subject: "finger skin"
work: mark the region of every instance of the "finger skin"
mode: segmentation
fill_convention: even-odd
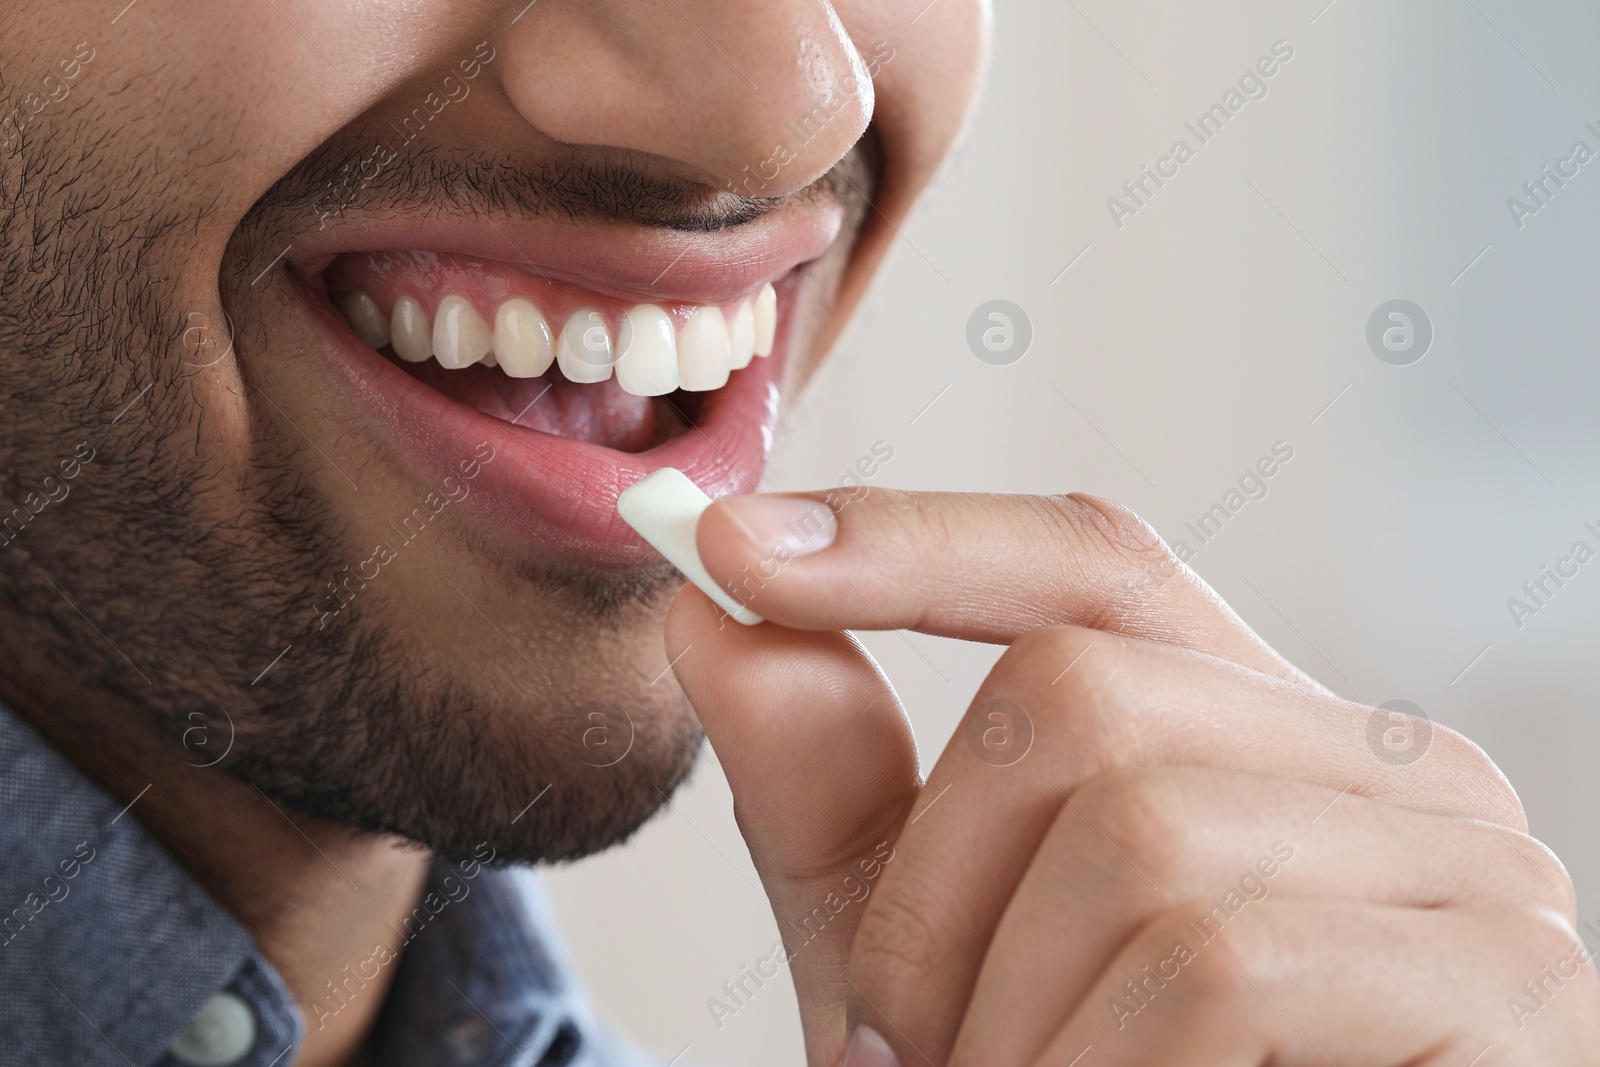
[[[856,926],[881,875],[895,863],[895,841],[920,785],[916,750],[907,719],[891,687],[863,648],[845,633],[796,633],[771,624],[750,628],[730,622],[700,591],[688,587],[675,599],[667,619],[667,652],[679,682],[696,711],[728,779],[740,828],[774,910],[800,1001],[809,1062],[834,1066],[842,1055],[845,1038],[845,969]]]
[[[950,1059],[951,1067],[1032,1062],[1130,938],[1178,901],[1207,901],[1225,908],[1212,922],[1228,920],[1227,905],[1291,899],[1333,900],[1421,908],[1541,905],[1576,924],[1576,895],[1561,863],[1537,841],[1482,821],[1441,817],[1298,781],[1196,768],[1143,768],[1109,772],[1085,782],[1063,806],[1005,912],[971,996],[952,990],[949,1007],[966,1013]],[[947,1008],[921,1008],[937,1016]]]
[[[1202,941],[1191,927],[1204,905],[1177,907],[1146,926],[1101,975],[1090,995],[1041,1056],[1014,1067],[1066,1067],[1077,1060],[1103,1067],[1146,1067],[1152,1063],[1208,1067],[1265,1064],[1283,1067],[1572,1067],[1592,1063],[1600,1041],[1600,985],[1587,951],[1564,920],[1540,909],[1412,909],[1346,902],[1267,900],[1248,905],[1209,941]],[[1013,1067],[1009,1062],[983,1059],[987,1067]]]
[[[1315,684],[1266,645],[1189,567],[1177,561],[1152,528],[1126,509],[1095,497],[928,493],[877,489],[838,507],[836,540],[820,552],[788,559],[757,541],[737,516],[737,503],[727,497],[712,504],[699,519],[696,544],[710,575],[759,614],[792,628],[809,630],[904,629],[1003,645],[1040,626],[1069,623],[1192,648],[1305,685]],[[824,503],[830,494],[793,494]]]
[[[1186,568],[1177,566],[1149,528],[1118,507],[1083,497],[1035,498],[875,493],[838,511],[838,535],[830,547],[755,572],[773,556],[738,520],[738,501],[715,504],[700,521],[698,546],[713,576],[763,615],[795,630],[912,628],[934,634],[1012,644],[968,713],[982,734],[984,708],[995,699],[1022,705],[1036,727],[1032,763],[1001,767],[974,748],[962,763],[963,734],[945,752],[868,906],[850,962],[850,1019],[873,1022],[906,1062],[946,1061],[965,994],[972,989],[1000,917],[1069,791],[1115,767],[1171,763],[1294,778],[1427,811],[1481,817],[1519,830],[1526,824],[1514,795],[1480,750],[1445,729],[1422,760],[1404,768],[1385,763],[1366,749],[1366,710],[1334,699],[1273,653]],[[1239,1035],[1223,1030],[1224,1062],[1260,1062],[1250,1050],[1227,1052]],[[1172,659],[1126,653],[1130,646],[1157,646]],[[1077,657],[1108,650],[1085,669]],[[1065,697],[1046,691],[1065,679]]]
[[[985,762],[963,723],[930,774],[922,805],[897,841],[897,859],[868,903],[851,960],[851,1020],[873,1023],[905,1057],[943,1059],[953,1046],[962,1010],[1005,909],[1069,795],[1088,780],[1119,767],[1202,766],[1303,781],[1441,815],[1487,819],[1522,832],[1526,825],[1515,796],[1481,750],[1446,728],[1436,726],[1428,752],[1413,764],[1397,766],[1379,759],[1366,745],[1367,708],[1191,651],[1074,627],[1051,627],[1029,632],[1002,655],[968,712],[969,722],[1001,699],[1021,709],[1032,723],[1032,748],[1009,766]]]

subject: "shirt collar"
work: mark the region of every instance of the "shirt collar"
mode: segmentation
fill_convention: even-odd
[[[125,808],[82,774],[12,713],[0,708],[0,873],[0,1030],[17,1061],[117,1067],[183,1067],[167,1049],[220,990],[241,998],[255,1016],[255,1042],[231,1067],[271,1067],[292,1062],[305,1028],[342,1004],[334,988],[306,1021],[271,965],[256,950],[248,932],[187,875]],[[369,1064],[429,1066],[615,1064],[632,1057],[601,1035],[570,975],[541,889],[531,871],[435,863],[422,902],[391,940],[405,951],[384,961],[377,949],[336,976],[345,996],[355,996],[374,966],[398,968],[367,1054]]]

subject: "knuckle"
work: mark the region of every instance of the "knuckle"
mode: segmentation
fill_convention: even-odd
[[[1117,629],[1127,622],[1135,604],[1153,594],[1185,570],[1152,526],[1124,506],[1099,497],[1076,493],[1035,498],[1036,506],[1047,523],[1063,533],[1072,563],[1081,575],[1093,581],[1106,594],[1097,599],[1090,617],[1076,620],[1096,629]]]
[[[1023,634],[1009,647],[996,666],[995,674],[1024,681],[1027,688],[1047,690],[1058,698],[1072,696],[1096,700],[1122,675],[1121,662],[1125,656],[1122,638],[1099,630],[1061,624],[1036,628]]]
[[[1065,526],[1080,540],[1088,545],[1139,558],[1165,555],[1166,546],[1154,529],[1127,507],[1097,496],[1079,493],[1038,497],[1040,504],[1056,522]]]
[[[1490,913],[1493,924],[1514,935],[1509,942],[1516,945],[1524,960],[1533,963],[1544,963],[1572,952],[1575,945],[1581,943],[1576,931],[1565,917],[1548,908],[1529,906],[1497,909]]]
[[[1124,637],[1069,625],[1052,625],[1026,632],[1009,647],[991,672],[986,689],[1013,698],[1036,719],[1035,729],[1052,731],[1080,777],[1103,770],[1125,760],[1139,749],[1137,732],[1125,707],[1124,691],[1129,682]]]
[[[1260,961],[1257,956],[1271,949],[1259,934],[1255,938],[1243,936],[1247,927],[1246,916],[1238,916],[1229,923],[1225,936],[1221,930],[1205,933],[1210,914],[1205,904],[1192,902],[1169,909],[1149,921],[1134,939],[1136,963],[1151,959],[1172,960],[1181,974],[1177,999],[1208,1007],[1243,1003],[1251,988],[1251,977]]]
[[[1115,641],[1101,631],[1063,624],[1035,628],[1021,635],[1007,650],[997,665],[997,671],[1058,692],[1072,692],[1074,687],[1093,683],[1104,678],[1108,660],[1114,660],[1118,651]]]
[[[1015,639],[997,664],[997,670],[1004,670],[1026,677],[1034,677],[1048,670],[1050,678],[1064,666],[1104,643],[1101,632],[1070,625],[1061,624],[1038,627],[1025,632]],[[1049,671],[1053,664],[1056,671]]]
[[[1513,868],[1520,872],[1523,885],[1522,894],[1527,902],[1545,911],[1559,915],[1567,923],[1576,924],[1578,905],[1577,891],[1568,870],[1553,850],[1536,838],[1517,832],[1510,832],[1512,845],[1524,861]]]
[[[1519,797],[1497,765],[1480,746],[1455,729],[1433,724],[1432,754],[1436,753],[1450,770],[1451,779],[1473,806],[1481,817],[1525,835],[1529,828],[1526,811]]]
[[[1196,995],[1209,1002],[1237,1003],[1252,995],[1257,987],[1269,983],[1289,966],[1287,958],[1293,951],[1280,935],[1277,924],[1267,917],[1267,908],[1253,907],[1230,917],[1226,926],[1196,949],[1193,974]],[[1191,917],[1190,936],[1199,939],[1193,931],[1203,922],[1216,923],[1216,909],[1207,903],[1180,910]]]
[[[1174,1033],[1208,1019],[1227,1018],[1229,1030],[1239,1047],[1260,1045],[1268,1033],[1261,996],[1256,995],[1251,971],[1259,962],[1252,953],[1270,951],[1271,946],[1238,945],[1221,936],[1207,940],[1197,936],[1193,925],[1203,913],[1199,906],[1190,904],[1164,911],[1142,926],[1119,959],[1127,975],[1112,975],[1108,987],[1111,1010],[1121,1030],[1128,1018],[1153,1009]]]
[[[1089,827],[1082,839],[1099,852],[1109,852],[1106,858],[1110,870],[1117,873],[1125,886],[1135,892],[1153,884],[1162,893],[1186,882],[1192,859],[1192,836],[1184,790],[1174,776],[1154,768],[1117,768],[1093,777],[1073,794],[1071,806],[1078,811],[1065,813],[1064,817],[1080,817]]]

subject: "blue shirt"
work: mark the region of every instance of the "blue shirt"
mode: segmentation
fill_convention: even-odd
[[[326,995],[303,1016],[280,977],[255,947],[248,932],[175,863],[123,805],[94,784],[15,716],[0,707],[0,1066],[179,1067],[202,1062],[232,1067],[285,1067],[295,1059],[305,1029],[360,995],[377,968],[395,967],[393,982],[362,1060],[373,1067],[557,1067],[636,1067],[643,1059],[597,1025],[564,957],[543,893],[532,871],[434,864],[422,902],[393,941],[405,946],[397,958],[383,948],[330,977]],[[207,1025],[213,1040],[220,1031],[228,1058],[205,1059]]]

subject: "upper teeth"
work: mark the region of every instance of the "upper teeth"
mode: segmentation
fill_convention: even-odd
[[[401,359],[415,363],[432,358],[445,368],[458,369],[482,362],[512,377],[527,378],[544,374],[553,362],[570,381],[582,383],[605,381],[615,372],[619,386],[630,394],[653,397],[679,389],[703,391],[721,388],[731,372],[747,366],[753,357],[772,353],[776,326],[776,292],[768,283],[754,297],[729,310],[710,305],[696,307],[680,330],[661,306],[643,303],[627,309],[615,338],[602,313],[591,307],[577,308],[556,331],[536,305],[518,296],[503,301],[488,324],[468,299],[455,294],[444,296],[431,317],[415,298],[400,296],[387,317],[367,293],[353,292],[336,295],[334,302],[356,334],[373,349],[391,345]]]

